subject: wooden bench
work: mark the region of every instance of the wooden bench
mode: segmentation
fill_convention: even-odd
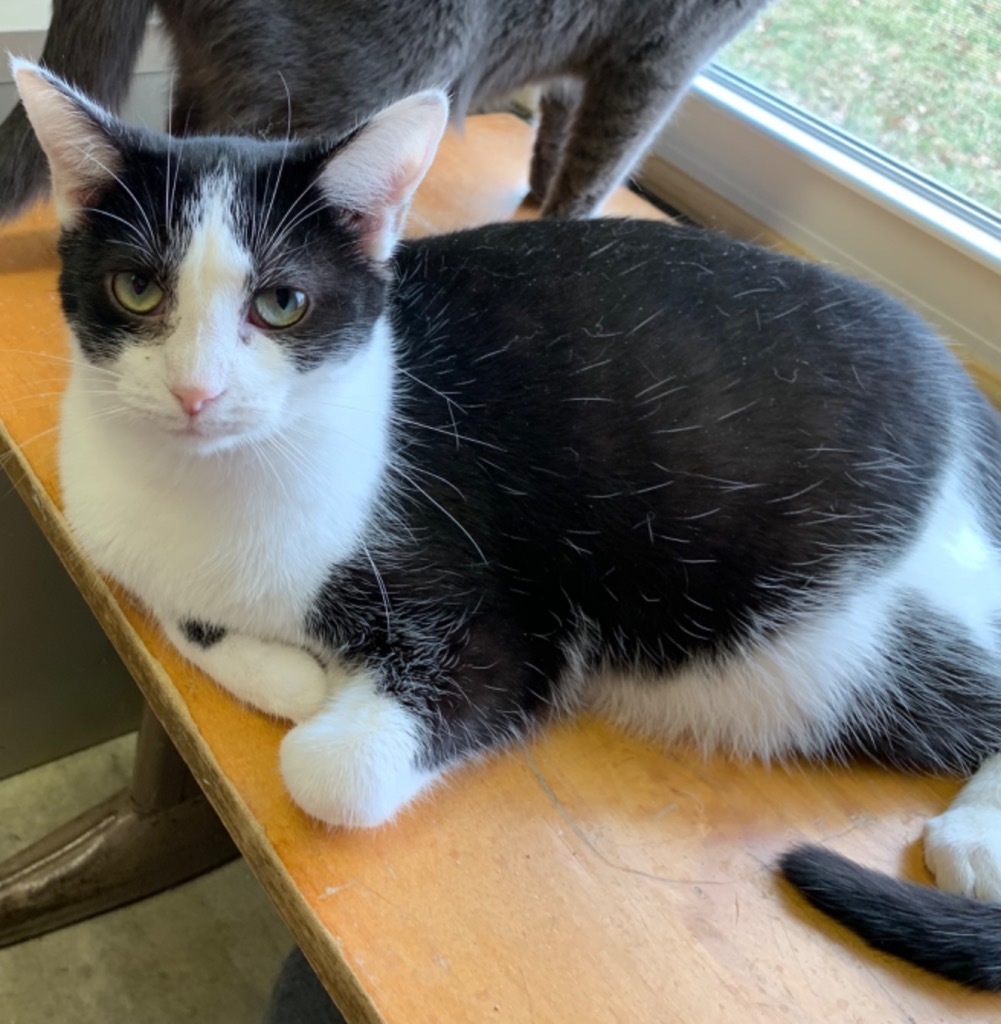
[[[0,449],[10,450],[6,469],[114,643],[156,716],[145,722],[136,782],[127,798],[83,822],[97,836],[97,821],[140,820],[120,846],[149,841],[143,822],[156,821],[162,847],[164,808],[196,807],[188,824],[202,822],[204,865],[231,855],[230,842],[190,796],[190,785],[156,724],[158,719],[349,1021],[395,1024],[518,1022],[653,1024],[657,1022],[951,1022],[1001,1020],[1001,998],[970,993],[881,956],[804,906],[777,882],[770,867],[777,852],[799,839],[816,840],[882,870],[926,882],[919,840],[924,817],[941,811],[959,786],[955,781],[907,778],[865,767],[772,769],[644,745],[593,719],[559,725],[533,744],[467,768],[388,827],[373,831],[329,832],[296,809],[282,788],[276,765],[283,726],[239,705],[177,656],[131,601],[95,573],[74,547],[60,513],[54,430],[66,348],[56,292],[55,227],[50,209],[42,208],[0,232]],[[531,131],[507,114],[471,119],[463,137],[449,137],[414,207],[409,226],[417,234],[522,215]],[[0,929],[30,935],[32,910],[49,916],[34,932],[110,904],[106,896],[82,911],[25,884],[41,854],[23,854],[16,872],[0,866]],[[660,216],[637,196],[621,192],[609,203],[609,213]],[[187,869],[190,844],[179,852],[167,845],[166,859]],[[79,823],[49,842],[50,854],[83,828]],[[135,898],[141,887],[124,887],[121,898]],[[103,870],[96,854],[91,877]]]

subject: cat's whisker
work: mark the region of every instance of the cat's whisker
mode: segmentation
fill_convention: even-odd
[[[175,137],[171,132],[171,138],[176,140],[177,148],[177,152],[174,161],[174,165],[173,176],[169,183],[170,190],[169,207],[172,218],[176,213],[176,194],[177,186],[179,181],[183,154],[185,145],[185,139],[184,134]],[[171,224],[171,220],[168,220],[166,226],[169,231]],[[187,117],[185,126],[187,129]]]
[[[21,356],[28,356],[34,358],[58,361],[71,365],[75,362],[72,357],[30,349],[16,349],[3,346],[0,350],[0,356],[7,354],[13,354]]]
[[[262,220],[262,224],[267,224],[271,216],[286,163],[291,137],[291,95],[286,80],[279,69],[278,74],[285,90],[287,102],[287,122],[281,157],[278,169]]]
[[[307,253],[315,247],[315,241],[308,240],[298,246],[276,248],[266,256],[262,258],[258,273],[260,277],[266,279],[279,276],[292,260],[301,253]]]
[[[46,391],[44,392],[33,392],[22,395],[4,395],[0,401],[0,407],[10,408],[23,406],[25,403],[40,402],[51,403],[52,398],[61,398],[64,393],[63,391]]]
[[[288,235],[292,231],[308,217],[318,209],[322,208],[327,202],[326,198],[321,195],[315,196],[304,206],[298,205],[308,197],[313,187],[313,183],[309,183],[299,194],[277,225],[268,246],[269,252],[282,242]]]
[[[382,575],[377,567],[375,562],[367,545],[362,541],[361,548],[371,568],[382,598],[386,617],[387,641],[393,641],[392,610],[388,590]]]
[[[291,499],[281,474],[268,456],[263,444],[255,441],[251,446],[251,451],[268,470],[281,491],[287,502],[291,503]]]
[[[288,206],[278,223],[275,230],[280,230],[290,217],[294,216],[302,201],[309,193],[314,183],[308,182]],[[270,205],[265,212],[265,223],[273,210]],[[272,190],[272,199],[275,193]],[[285,155],[285,150],[283,150],[283,158]]]
[[[306,196],[313,187],[312,183],[305,187],[284,216],[260,250],[260,258],[263,263],[276,257],[283,241],[307,218],[327,204],[325,197],[315,197],[304,207],[297,210],[298,203]],[[289,222],[290,217],[294,218]]]
[[[398,371],[403,375],[417,384],[429,390],[436,395],[444,400],[450,409],[454,406],[460,413],[465,414],[465,410],[459,403],[454,401],[451,397],[413,374],[402,367],[397,367]]]
[[[358,437],[328,426],[325,429],[325,436],[335,438],[353,450],[362,453],[370,451],[371,447],[359,441]],[[315,437],[309,424],[297,424],[282,432],[281,437],[287,442],[291,442],[294,436],[302,439],[302,443],[311,447],[315,444]],[[369,408],[333,402],[321,402],[311,398],[311,404],[315,404],[316,408],[331,408],[335,410],[362,413],[370,415],[374,418],[378,418],[379,413]]]
[[[93,207],[83,207],[85,212],[107,217],[121,224],[134,233],[136,237],[143,244],[135,247],[140,251],[148,255],[151,259],[155,259],[155,252],[149,241],[143,234],[136,225],[109,211]]]
[[[166,168],[164,178],[164,224],[169,226],[171,222],[170,212],[172,199],[170,186],[171,180],[172,131],[173,95],[176,71],[172,70],[170,74],[168,84]]]
[[[121,394],[119,390],[115,389],[109,390],[92,390],[80,391],[90,397],[101,400],[106,399],[114,399],[121,400]],[[59,392],[60,395],[64,393]],[[124,408],[128,408],[126,405]]]
[[[11,389],[6,389],[0,393],[11,398],[24,397],[24,395],[36,394],[38,388],[51,386],[59,390],[48,391],[48,395],[58,395],[63,394],[68,383],[68,375],[32,378],[23,382],[23,388],[21,393]],[[99,393],[106,394],[117,393],[117,387],[118,381],[112,379],[86,384],[87,393]],[[96,387],[97,383],[104,385],[115,385],[111,387]]]
[[[307,463],[312,459],[314,449],[309,438],[307,438],[294,429],[290,429],[274,436],[287,446],[294,452],[300,454]]]
[[[132,200],[143,220],[151,253],[155,253],[157,248],[155,232],[146,209],[132,190],[116,173],[111,170],[89,150],[74,143],[71,143],[85,158],[96,164],[111,178],[115,181]],[[141,236],[137,229],[137,235]]]
[[[325,408],[360,413],[380,420],[384,414],[381,408],[366,406],[356,405],[341,401],[331,399],[325,396],[322,397],[314,393],[309,395],[309,402]]]
[[[292,230],[300,225],[305,218],[326,205],[327,201],[322,195],[314,197],[305,207],[300,209],[299,205],[315,186],[310,181],[289,206],[284,215],[265,243],[259,247],[261,259],[268,260]]]
[[[255,255],[258,251],[257,239],[259,234],[259,225],[257,215],[257,181],[255,175],[253,180],[251,198],[242,197],[234,202],[234,208],[237,212],[238,219],[242,218],[247,224],[247,233],[249,241],[248,250]]]
[[[287,436],[276,434],[268,438],[264,443],[274,448],[279,455],[301,473],[307,475],[315,468],[315,464],[301,448],[295,447]]]
[[[32,390],[39,387],[48,386],[58,386],[66,383],[69,375],[61,372],[54,375],[42,376],[34,376],[18,381],[3,382],[4,388],[0,393],[15,394],[19,391],[14,384],[18,383],[22,386],[20,390]],[[46,370],[54,369],[47,366]]]
[[[477,553],[484,565],[490,564],[479,545],[465,527],[443,506],[430,495],[411,477],[405,472],[398,462],[390,462],[390,469],[399,475],[454,524],[469,541]]]
[[[85,419],[92,422],[98,422],[133,417],[136,415],[134,410],[123,404],[103,406],[97,409],[92,409],[80,416],[81,420]]]
[[[415,472],[422,476],[429,477],[440,482],[453,491],[460,498],[464,501],[466,500],[465,495],[459,487],[444,477],[429,470],[410,463],[406,466],[409,472]]]
[[[393,415],[392,421],[402,426],[414,427],[456,438],[458,440],[490,449],[506,455],[507,450],[501,446],[464,435],[446,428],[433,426],[398,415]]]
[[[152,255],[146,245],[140,245],[134,242],[129,241],[125,239],[113,239],[108,243],[123,248],[130,248],[141,254],[145,257]]]
[[[60,429],[60,425],[57,423],[48,427],[24,440],[14,439],[13,451],[19,451],[23,452],[27,447],[46,437]],[[8,458],[12,456],[12,453],[7,453]]]
[[[83,378],[88,386],[96,382],[103,384],[119,383],[125,379],[125,374],[119,370],[109,369],[101,369],[94,367],[87,367],[87,377]],[[98,371],[96,374],[93,373],[94,369]]]

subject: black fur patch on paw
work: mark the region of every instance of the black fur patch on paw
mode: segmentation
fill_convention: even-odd
[[[222,627],[215,626],[195,620],[188,620],[180,624],[180,628],[183,634],[188,641],[201,647],[207,649],[221,641],[226,636],[226,630]]]

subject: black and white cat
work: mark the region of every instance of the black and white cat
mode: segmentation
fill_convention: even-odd
[[[864,756],[912,769],[975,774],[952,807],[926,826],[926,859],[946,890],[1001,901],[1001,421],[938,339],[899,303],[827,269],[698,230],[640,221],[511,223],[397,245],[402,220],[448,118],[444,94],[429,91],[395,104],[336,145],[202,138],[179,141],[125,127],[44,71],[16,62],[15,79],[50,163],[62,228],[61,298],[72,336],[72,374],[63,405],[60,458],[67,517],[92,561],[144,601],[182,653],[244,702],[295,723],[281,745],[281,774],[295,802],[329,824],[377,826],[463,760],[518,739],[553,715],[592,706],[645,733],[767,758]],[[881,947],[979,987],[1001,988],[1001,910],[869,874],[829,853],[806,849],[788,855],[783,869],[812,899]]]
[[[350,131],[366,116],[399,97],[432,86],[448,87],[458,121],[470,106],[506,98],[514,89],[531,84],[543,85],[538,133],[530,173],[531,189],[547,217],[582,217],[595,210],[638,160],[699,69],[765,5],[764,0],[301,0],[57,0],[41,63],[113,109],[126,92],[150,13],[155,10],[173,50],[178,72],[171,89],[173,128],[181,134],[264,130],[283,135],[290,123],[293,133],[332,136]],[[46,162],[20,105],[0,126],[0,218],[12,215],[46,188]]]

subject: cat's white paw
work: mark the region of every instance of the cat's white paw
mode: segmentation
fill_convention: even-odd
[[[227,634],[207,647],[189,640],[179,628],[169,621],[164,621],[164,628],[171,640],[187,658],[204,671],[220,685],[240,700],[268,714],[298,722],[310,718],[322,709],[331,691],[331,682],[324,667],[310,654],[301,648],[262,640],[239,634]]]
[[[926,823],[924,834],[925,861],[940,888],[986,902],[1001,903],[1001,754],[986,759],[944,813]]]
[[[275,644],[262,644],[260,659],[250,670],[251,679],[245,677],[249,702],[270,714],[296,722],[302,722],[314,716],[323,708],[329,693],[329,681],[325,669],[307,652],[297,648]]]
[[[291,730],[282,741],[280,752],[281,772],[288,791],[297,804],[310,815],[330,825],[371,827],[384,823],[438,775],[416,766],[421,747],[421,729],[418,719],[393,698],[377,693],[368,676],[356,676],[346,687],[330,699],[321,712]]]
[[[952,807],[941,815],[927,821],[924,832],[924,851],[926,864],[935,877],[937,886],[943,890],[964,895],[986,902],[1001,903],[1001,808],[979,805],[961,805]]]

